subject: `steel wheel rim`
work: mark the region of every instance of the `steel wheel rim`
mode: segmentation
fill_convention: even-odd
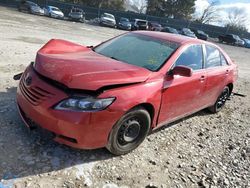
[[[130,143],[135,142],[140,136],[141,129],[141,125],[139,120],[134,118],[135,119],[129,119],[122,124],[120,130],[119,128],[118,137],[118,143],[123,146]]]

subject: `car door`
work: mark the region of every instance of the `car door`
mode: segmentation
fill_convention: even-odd
[[[227,78],[229,75],[229,67],[227,62],[225,58],[221,52],[214,46],[209,45],[205,45],[205,67],[207,74],[207,81],[205,90],[204,99],[209,104],[213,104],[227,83]]]
[[[191,77],[185,77],[176,75],[174,76],[167,75],[165,79],[163,84],[162,97],[161,109],[160,110],[158,122],[160,124],[169,122],[192,113],[201,109],[205,104],[202,99],[204,92],[206,81],[206,72],[203,68],[203,64],[204,60],[203,55],[203,50],[201,45],[196,45],[196,44],[187,47],[176,60],[172,67],[182,65],[189,67],[193,69],[193,73]]]

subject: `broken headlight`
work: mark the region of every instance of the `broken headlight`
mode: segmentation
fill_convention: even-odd
[[[112,98],[105,98],[101,99],[97,98],[69,98],[62,101],[54,107],[58,110],[75,111],[98,111],[103,110],[113,103],[115,99],[116,98],[110,97]]]

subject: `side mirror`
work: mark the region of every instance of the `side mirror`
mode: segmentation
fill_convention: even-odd
[[[177,66],[175,67],[170,71],[171,75],[178,75],[186,77],[191,77],[193,72],[194,71],[190,68],[185,66]]]

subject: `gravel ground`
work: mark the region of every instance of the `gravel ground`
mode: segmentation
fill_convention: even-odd
[[[248,95],[244,97],[234,96],[228,102],[224,110],[217,114],[211,114],[205,110],[174,123],[167,125],[148,136],[144,143],[132,153],[118,157],[113,156],[104,149],[92,150],[77,150],[56,143],[42,130],[28,131],[24,126],[17,112],[15,98],[17,82],[12,80],[13,75],[22,71],[34,59],[36,51],[51,38],[60,38],[86,45],[94,45],[104,40],[124,32],[123,31],[86,24],[69,22],[21,13],[11,9],[0,7],[0,106],[0,188],[14,187],[19,188],[26,187],[35,188],[66,187],[70,188],[79,187],[145,187],[149,188],[164,187],[250,187],[250,102],[249,98],[250,90],[250,63],[249,59],[250,49],[221,45],[236,62],[239,66],[239,78],[234,91]]]

